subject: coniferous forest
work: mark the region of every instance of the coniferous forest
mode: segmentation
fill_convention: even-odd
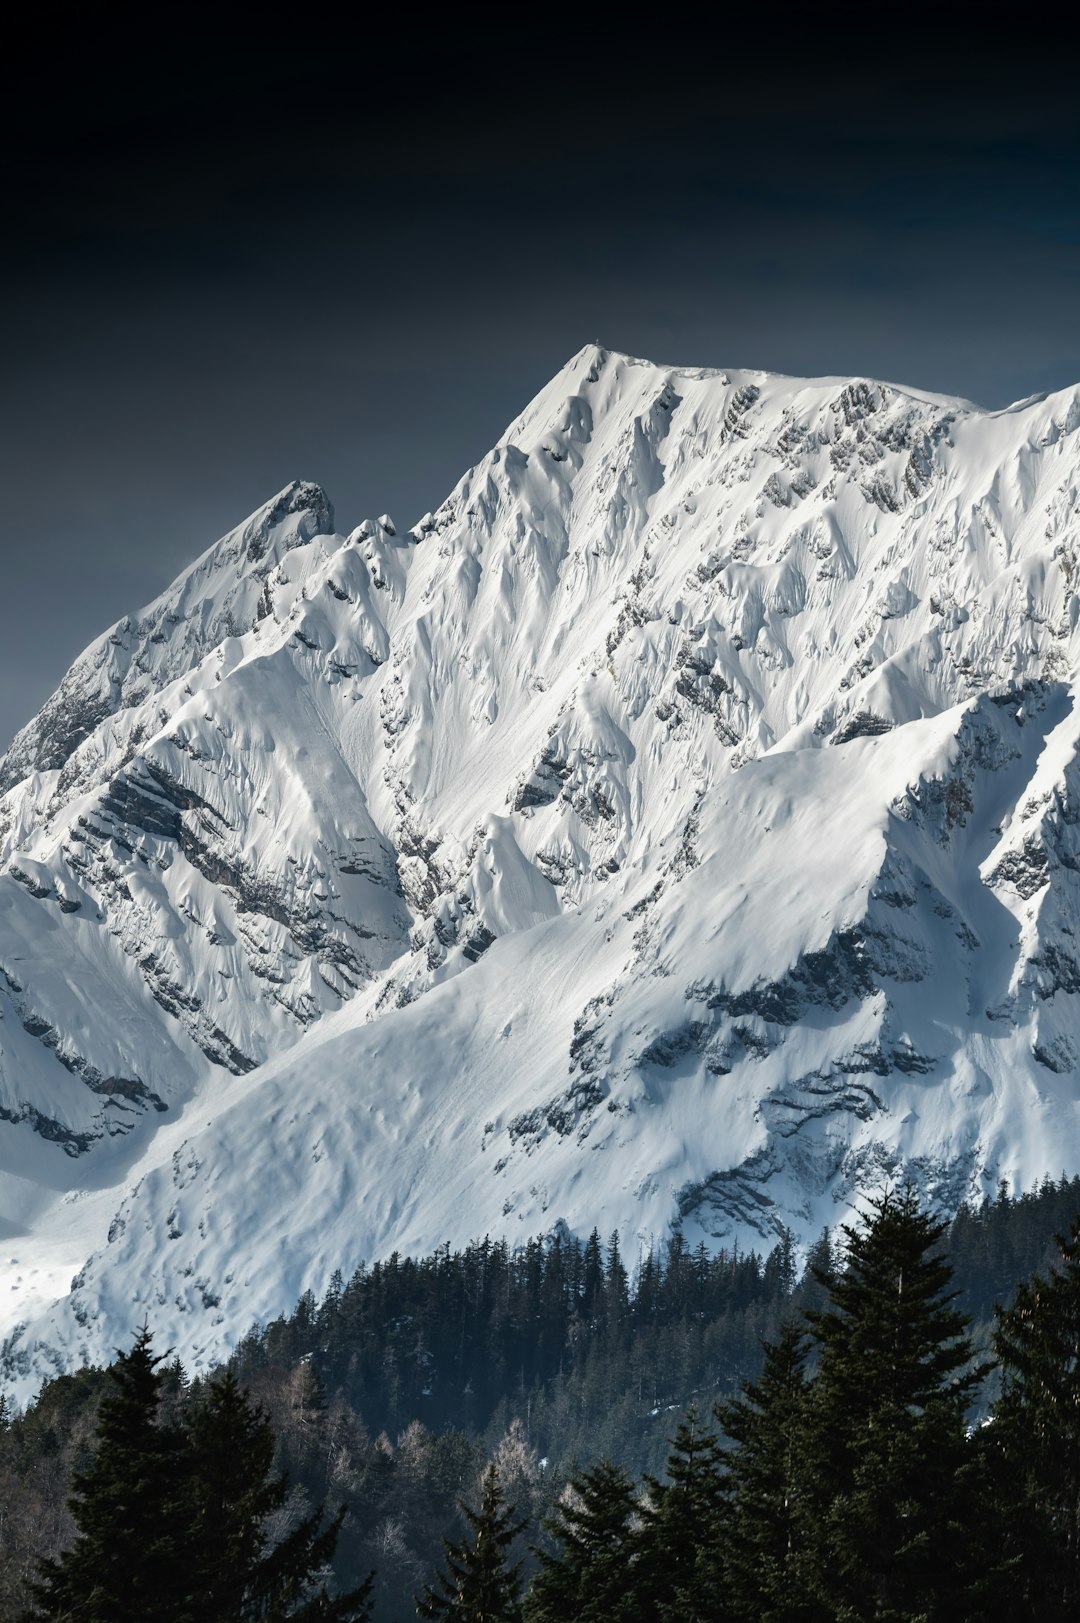
[[[244,1339],[227,1369],[193,1380],[143,1325],[110,1368],[56,1378],[22,1415],[0,1402],[0,1618],[129,1620],[362,1619],[686,1620],[695,1623],[773,1620],[1074,1618],[1080,1595],[1080,1178],[997,1199],[939,1223],[909,1190],[883,1192],[861,1221],[816,1243],[800,1276],[789,1235],[765,1255],[687,1248],[676,1235],[661,1254],[626,1260],[617,1235],[580,1242],[559,1233],[514,1249],[499,1240],[366,1267]]]

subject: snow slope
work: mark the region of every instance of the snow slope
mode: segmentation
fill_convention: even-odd
[[[0,763],[0,1213],[3,1382],[27,1392],[46,1370],[105,1355],[144,1312],[195,1368],[223,1352],[249,1323],[369,1256],[491,1233],[614,1227],[647,1246],[679,1222],[688,1235],[769,1244],[783,1223],[809,1236],[904,1167],[946,1208],[986,1187],[1080,1168],[1080,778],[1078,774],[1080,389],[996,411],[875,382],[668,369],[589,346],[571,360],[436,512],[401,535],[385,515],[341,536],[319,488],[295,483],[207,553],[156,602],[91,645]]]

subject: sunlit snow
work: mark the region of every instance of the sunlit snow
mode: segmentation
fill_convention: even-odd
[[[619,1228],[629,1254],[681,1225],[689,1238],[770,1246],[783,1223],[806,1239],[904,1169],[947,1209],[986,1189],[1080,1169],[1080,775],[1077,760],[1080,390],[1030,400],[1001,412],[876,382],[666,369],[590,346],[572,359],[437,511],[406,532],[384,515],[339,535],[323,492],[298,482],[211,549],[162,598],[91,645],[0,764],[0,1326],[3,1385],[24,1396],[49,1370],[107,1356],[144,1316],[194,1369],[221,1355],[244,1329],[366,1258],[492,1234]]]

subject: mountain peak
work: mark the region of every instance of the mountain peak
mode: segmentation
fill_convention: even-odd
[[[255,512],[240,528],[242,543],[241,557],[248,563],[256,563],[261,560],[272,543],[275,532],[284,529],[289,537],[288,545],[299,545],[317,535],[334,533],[334,514],[332,505],[320,486],[312,481],[293,480],[274,497]],[[226,544],[227,536],[218,546]]]
[[[1076,390],[1000,414],[872,380],[663,367],[590,344],[574,355],[433,514],[398,535],[385,514],[339,536],[319,487],[294,482],[203,555],[157,601],[92,644],[8,755],[0,811],[0,1163],[30,1183],[0,1182],[0,1220],[35,1231],[14,1243],[5,1382],[107,1352],[136,1289],[159,1305],[161,1336],[201,1368],[247,1326],[365,1259],[492,1231],[523,1239],[561,1222],[648,1248],[676,1226],[687,1239],[767,1245],[786,1226],[808,1239],[884,1178],[911,1176],[941,1208],[1080,1165],[1080,889],[1080,563],[1075,539],[1080,440]]]
[[[334,530],[333,508],[319,485],[295,479],[206,551],[159,596],[133,616],[119,621],[82,652],[40,713],[18,733],[0,763],[0,794],[32,773],[60,769],[84,740],[109,716],[136,703],[194,663],[227,635],[241,635],[258,621],[266,575],[290,551]]]

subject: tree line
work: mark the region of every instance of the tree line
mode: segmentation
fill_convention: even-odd
[[[167,1438],[168,1524],[202,1573],[203,1598],[193,1612],[137,1610],[137,1616],[400,1618],[451,1601],[480,1535],[473,1522],[492,1493],[516,1533],[517,1600],[527,1617],[977,1617],[982,1580],[996,1617],[1013,1593],[1018,1616],[1057,1616],[1052,1595],[1031,1611],[1031,1584],[1059,1570],[1064,1521],[1046,1522],[1048,1430],[1032,1424],[1032,1341],[1015,1326],[1037,1324],[1042,1370],[1060,1369],[1049,1418],[1066,1412],[1076,1358],[1060,1340],[1049,1354],[1044,1303],[1061,1297],[1047,1268],[1048,1224],[1080,1206],[1080,1180],[1062,1180],[1018,1201],[1002,1194],[947,1226],[933,1223],[909,1194],[886,1196],[885,1212],[914,1248],[899,1272],[898,1299],[913,1311],[924,1279],[922,1342],[911,1319],[893,1325],[886,1362],[895,1367],[905,1335],[940,1388],[857,1407],[853,1376],[874,1369],[870,1279],[858,1257],[884,1218],[813,1248],[813,1267],[798,1281],[787,1236],[767,1258],[671,1245],[629,1274],[617,1243],[556,1236],[514,1251],[495,1241],[418,1260],[391,1258],[246,1338],[227,1372],[199,1382],[140,1342],[108,1372],[83,1371],[50,1384],[23,1417],[0,1422],[0,1614],[116,1618],[126,1613],[66,1610],[42,1583],[90,1594],[79,1575],[89,1479],[104,1452],[98,1432],[116,1397],[117,1374],[136,1353],[150,1366],[156,1405],[148,1423],[156,1444]],[[228,1547],[235,1578],[242,1533],[207,1541],[209,1492],[208,1417],[232,1412],[235,1436],[262,1440],[229,1453],[246,1460],[258,1513],[247,1524],[251,1595],[220,1614],[207,1609],[209,1551]],[[1020,1258],[1044,1269],[996,1326],[965,1330],[965,1309],[980,1313]],[[857,1552],[888,1548],[887,1507],[911,1548],[880,1593],[855,1573]],[[771,1501],[758,1530],[784,1528],[786,1556],[757,1544],[746,1510],[780,1482],[789,1525]],[[916,1569],[939,1609],[905,1611]],[[775,1571],[788,1587],[780,1596],[748,1590],[753,1573]],[[271,1574],[292,1584],[291,1600],[271,1599]],[[959,1296],[947,1302],[952,1257],[957,1257]],[[663,1440],[690,1399],[670,1454]],[[1069,1475],[1064,1443],[1057,1454],[1058,1487]],[[1019,1454],[1041,1436],[1038,1468]],[[993,1422],[972,1428],[993,1397]],[[852,1588],[840,1610],[839,1573]],[[151,1571],[169,1567],[160,1545]],[[485,1560],[500,1545],[484,1533]]]
[[[984,1377],[940,1247],[946,1233],[909,1189],[881,1196],[858,1225],[845,1227],[845,1265],[819,1281],[827,1293],[823,1306],[786,1321],[765,1348],[761,1375],[703,1419],[695,1404],[677,1427],[664,1481],[648,1476],[638,1483],[607,1459],[573,1474],[542,1526],[547,1540],[532,1547],[539,1566],[527,1586],[509,1548],[523,1529],[501,1493],[496,1466],[488,1468],[478,1509],[466,1509],[472,1537],[446,1546],[445,1564],[417,1603],[420,1617],[459,1623],[633,1623],[640,1618],[668,1623],[968,1623],[1032,1619],[1061,1623],[1080,1614],[1080,1221],[1059,1244],[1059,1265],[1021,1285],[1011,1306],[997,1311],[993,1340],[1001,1390],[984,1425],[970,1424],[971,1401]]]

